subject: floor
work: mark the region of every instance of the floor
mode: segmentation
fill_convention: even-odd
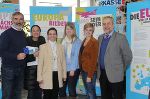
[[[87,97],[83,95],[78,95],[77,98],[69,98],[71,97],[63,98],[58,98],[61,99],[87,99]],[[22,99],[27,99],[27,91],[25,90],[23,90]],[[97,99],[101,99],[99,96]]]

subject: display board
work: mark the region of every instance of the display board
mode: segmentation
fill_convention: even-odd
[[[72,20],[72,8],[70,7],[46,7],[38,6],[34,7],[36,6],[31,6],[30,9],[30,26],[34,25],[38,25],[40,26],[42,31],[41,30],[41,35],[45,37],[47,40],[47,30],[52,27],[55,27],[57,29],[58,35],[58,40],[61,40],[63,38],[64,30],[66,22],[69,22],[67,21],[71,22]]]
[[[148,95],[150,86],[150,43],[149,45],[150,39],[150,33],[149,35],[150,27],[150,5],[149,7],[150,2],[137,2],[135,3],[131,3],[127,5],[127,36],[128,40],[130,43],[133,55],[133,58],[132,63],[129,70],[127,72],[127,89],[127,99],[148,99]]]

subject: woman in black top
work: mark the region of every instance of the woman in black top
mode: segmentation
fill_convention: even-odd
[[[41,90],[37,81],[37,61],[38,53],[39,55],[38,49],[40,45],[45,43],[45,38],[42,36],[40,36],[41,29],[40,28],[38,25],[33,25],[31,28],[31,34],[32,36],[27,37],[27,43],[29,50],[31,49],[29,48],[37,49],[37,51],[28,51],[30,52],[27,55],[26,61],[27,59],[27,65],[25,69],[25,72],[24,87],[27,91],[28,89],[28,94],[27,99],[42,99],[42,90]]]

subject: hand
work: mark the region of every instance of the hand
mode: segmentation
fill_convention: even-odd
[[[87,82],[91,82],[91,78],[87,77],[86,83]]]
[[[74,76],[74,71],[70,71],[69,76]]]
[[[36,51],[33,55],[35,56],[33,57],[38,57],[39,55],[39,51]]]
[[[17,60],[23,60],[26,56],[26,54],[24,53],[19,53],[17,56]]]
[[[66,78],[63,78],[63,81],[66,81]]]
[[[43,88],[43,80],[37,82],[39,82],[39,86],[42,90]]]
[[[40,84],[43,83],[43,80],[37,82]]]

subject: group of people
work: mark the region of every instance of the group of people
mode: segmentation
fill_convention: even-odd
[[[86,38],[82,41],[77,37],[76,33],[76,29],[74,23],[69,22],[65,25],[64,36],[61,44],[57,44],[57,29],[53,27],[49,28],[47,32],[47,43],[44,37],[40,35],[41,30],[38,25],[33,25],[31,28],[31,36],[25,38],[25,34],[22,29],[24,22],[24,18],[23,14],[19,12],[12,13],[12,26],[1,34],[0,39],[0,56],[2,59],[2,65],[1,69],[2,75],[2,99],[21,99],[21,91],[24,84],[24,88],[28,90],[28,94],[27,99],[45,99],[58,99],[58,97],[66,97],[67,95],[66,91],[68,87],[68,95],[73,98],[77,97],[76,88],[80,73],[82,78],[86,93],[88,99],[96,99],[96,92],[95,87],[97,78],[99,79],[101,91],[101,99],[123,99],[123,80],[126,68],[130,65],[132,58],[132,53],[125,35],[120,34],[114,31],[114,21],[111,16],[107,16],[103,18],[102,23],[104,33],[98,37],[98,41],[93,37],[94,29],[95,29],[92,23],[85,23],[83,32]],[[26,46],[37,47],[38,49],[34,54],[28,54],[24,53],[24,49]]]

